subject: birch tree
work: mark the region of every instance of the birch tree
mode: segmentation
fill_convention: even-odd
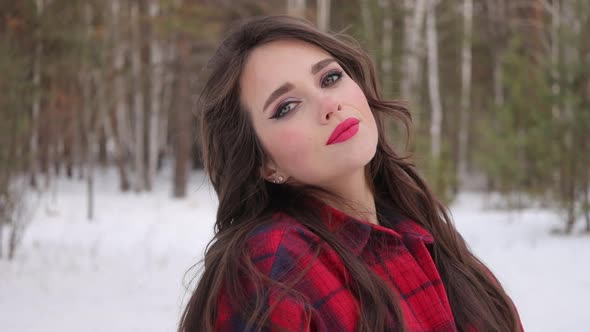
[[[30,169],[26,165],[31,159],[29,152],[32,132],[30,127],[32,106],[32,95],[38,91],[32,91],[33,85],[32,75],[33,71],[32,65],[35,60],[34,52],[38,35],[36,23],[39,19],[35,6],[27,6],[25,10],[6,15],[0,28],[0,147],[0,203],[0,259],[4,257],[12,258],[19,243],[29,219],[22,214],[30,204],[30,198],[37,196],[26,193],[30,187]],[[26,23],[20,26],[11,24],[10,19]],[[23,28],[27,29],[24,35],[19,35],[14,31]],[[20,44],[19,38],[25,38],[25,43]]]
[[[392,62],[393,48],[393,44],[392,40],[393,36],[393,21],[391,4],[391,0],[380,0],[380,4],[383,11],[383,21],[382,44],[381,75],[383,83],[383,91],[385,96],[388,97],[393,95],[393,66]]]
[[[416,103],[417,86],[421,77],[419,47],[422,40],[422,29],[424,21],[426,6],[425,0],[404,0],[404,8],[405,12],[404,23],[404,59],[403,64],[401,89],[402,97],[412,103]]]
[[[461,94],[460,115],[458,156],[459,154],[458,167],[458,179],[465,179],[467,172],[467,158],[469,135],[469,123],[471,103],[471,83],[472,53],[471,49],[473,10],[473,0],[463,0],[463,34],[461,58]]]
[[[133,1],[131,5],[130,19],[131,23],[131,38],[132,42],[131,55],[131,60],[133,83],[133,102],[134,126],[133,130],[134,136],[134,149],[133,153],[134,159],[134,180],[133,185],[136,192],[144,191],[145,187],[145,157],[144,153],[145,149],[144,142],[144,120],[145,110],[142,82],[142,66],[141,49],[142,45],[141,40],[140,5],[139,1]]]
[[[561,122],[565,124],[562,139],[563,140],[564,156],[561,166],[561,178],[562,198],[566,214],[566,222],[565,233],[571,233],[576,220],[577,176],[578,172],[577,165],[578,154],[574,152],[574,146],[577,140],[574,125],[576,102],[571,94],[566,94],[562,98]],[[563,59],[565,71],[564,76],[565,83],[571,87],[575,86],[575,81],[578,75],[572,69],[580,61],[576,46],[571,43],[563,46]],[[576,14],[576,5],[574,1],[564,3],[559,14],[563,15],[562,19],[569,24],[569,31],[574,35],[579,35],[580,24],[578,16]]]
[[[161,101],[161,108],[169,111],[165,112],[161,112],[161,117],[159,123],[159,134],[158,141],[161,152],[165,150],[168,143],[168,132],[170,119],[172,115],[172,108],[174,93],[175,72],[173,69],[173,63],[177,56],[177,52],[176,49],[171,42],[167,42],[167,46],[164,53],[165,68],[163,76],[163,83]]]
[[[330,10],[331,0],[317,0],[317,25],[319,29],[323,31],[327,31],[329,30],[330,20]]]
[[[488,33],[490,36],[494,46],[492,49],[492,70],[493,98],[494,106],[499,107],[503,105],[505,100],[503,81],[504,81],[503,68],[503,63],[506,40],[508,36],[508,14],[506,0],[489,0],[484,3],[486,6],[488,17]]]
[[[42,62],[43,44],[41,34],[41,25],[40,22],[35,30],[33,70],[32,78],[33,86],[33,95],[31,109],[31,132],[29,144],[29,155],[30,179],[32,187],[37,187],[38,159],[38,143],[39,139],[38,135],[39,125],[39,116],[41,104],[41,82]],[[42,16],[45,3],[45,0],[35,0],[36,15],[39,22]]]
[[[435,15],[436,4],[436,0],[430,0],[427,11],[426,25],[428,64],[428,81],[431,110],[431,123],[430,127],[431,147],[431,153],[433,160],[439,160],[441,155],[441,132],[443,111],[440,93],[439,74],[438,51],[438,41],[436,23],[436,13]]]
[[[127,46],[124,38],[126,30],[123,25],[126,18],[122,15],[127,7],[121,4],[121,0],[111,0],[111,8],[112,50],[113,52],[112,56],[114,77],[114,104],[115,114],[113,121],[117,126],[112,126],[114,135],[113,136],[115,144],[116,161],[120,179],[120,187],[122,191],[126,191],[130,189],[129,169],[128,170],[129,155],[132,143],[129,119],[129,109],[126,101],[128,84],[125,74],[125,62],[127,51]]]
[[[150,107],[148,153],[148,167],[146,181],[146,188],[151,191],[156,174],[159,148],[160,146],[160,130],[161,110],[163,82],[163,58],[164,54],[162,44],[156,33],[152,33],[150,41],[150,89]],[[149,5],[149,15],[152,21],[156,19],[160,12],[159,0],[150,0]]]
[[[303,18],[305,17],[306,0],[287,0],[287,11],[288,15]]]
[[[361,9],[361,13],[364,36],[365,41],[368,45],[368,52],[371,56],[374,61],[376,60],[375,52],[374,49],[375,45],[374,36],[373,17],[370,4],[370,0],[361,0],[360,3]]]
[[[95,71],[90,68],[89,59],[90,53],[88,49],[92,42],[91,38],[92,24],[92,8],[89,3],[85,3],[82,7],[82,12],[84,20],[85,36],[85,41],[81,56],[82,69],[79,74],[79,78],[81,85],[83,101],[81,111],[82,115],[80,123],[81,131],[86,137],[86,146],[84,150],[84,159],[86,170],[85,174],[87,185],[87,219],[91,221],[94,217],[94,202],[95,198],[94,191],[94,177],[95,149],[96,139],[93,115],[94,107],[91,93],[92,85],[91,87],[93,77],[91,76]]]
[[[178,70],[182,70],[184,72],[177,72],[177,79],[178,81],[175,102],[173,111],[173,126],[174,160],[173,196],[177,198],[185,197],[188,179],[191,145],[192,140],[191,121],[191,109],[192,105],[190,98],[186,98],[191,95],[190,88],[191,88],[190,77],[184,68],[188,67],[188,64],[183,64],[179,63],[181,59],[187,59],[188,54],[185,52],[180,53],[176,65]]]
[[[551,63],[552,93],[555,101],[556,101],[560,93],[560,86],[559,57],[560,49],[559,40],[561,21],[560,1],[554,1],[550,9],[551,17]],[[557,102],[554,102],[552,106],[552,110],[553,116],[557,118],[559,115],[559,106]]]

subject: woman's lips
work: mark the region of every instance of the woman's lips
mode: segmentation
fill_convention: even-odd
[[[359,126],[359,120],[353,117],[350,117],[343,121],[335,128],[327,142],[326,145],[336,144],[347,140],[354,136],[358,132]]]

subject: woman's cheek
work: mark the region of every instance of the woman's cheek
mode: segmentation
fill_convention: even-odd
[[[360,87],[356,83],[352,82],[352,83],[347,90],[345,94],[349,102],[359,108],[363,111],[370,111],[368,106],[368,102],[366,97],[364,93]]]
[[[280,167],[292,171],[301,171],[303,166],[309,162],[310,154],[313,149],[313,141],[311,137],[303,132],[299,129],[288,128],[284,128],[276,131],[270,141],[270,147],[271,153]]]

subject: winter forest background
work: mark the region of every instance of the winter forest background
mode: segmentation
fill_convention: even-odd
[[[375,60],[385,97],[409,101],[415,130],[407,150],[429,183],[449,205],[458,228],[477,255],[495,272],[516,303],[527,331],[581,331],[590,326],[587,302],[590,297],[590,37],[590,0],[291,0],[287,1],[221,0],[0,0],[0,331],[173,331],[196,271],[185,272],[200,259],[212,235],[217,200],[201,168],[198,150],[195,101],[202,83],[204,66],[224,33],[237,20],[255,15],[286,14],[303,17],[327,31],[348,33],[356,38]],[[405,146],[401,134],[393,127],[391,134],[401,153]]]

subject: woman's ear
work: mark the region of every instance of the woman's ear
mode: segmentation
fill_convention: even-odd
[[[275,163],[271,160],[267,160],[269,161],[264,162],[260,169],[260,171],[261,177],[267,181],[277,184],[284,182],[286,176],[282,175]]]

